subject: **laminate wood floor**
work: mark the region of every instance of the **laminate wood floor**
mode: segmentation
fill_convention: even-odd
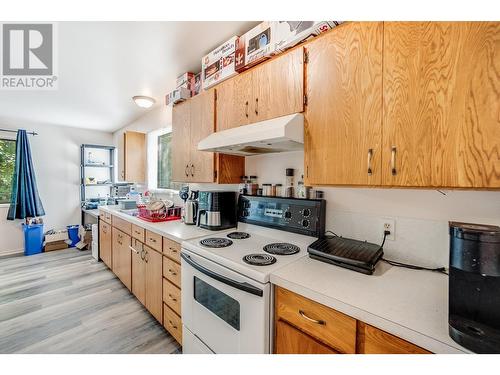
[[[68,249],[24,257],[0,258],[0,354],[9,353],[142,353],[180,353],[179,345],[103,263],[92,258],[90,252]]]

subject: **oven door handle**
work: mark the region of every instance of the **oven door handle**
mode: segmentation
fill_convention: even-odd
[[[263,290],[257,288],[250,284],[243,282],[238,282],[224,276],[218,274],[208,269],[197,263],[188,255],[181,253],[181,256],[187,263],[200,272],[206,275],[227,285],[254,295],[262,297],[263,295]]]

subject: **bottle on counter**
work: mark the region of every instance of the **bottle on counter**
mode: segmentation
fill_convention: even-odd
[[[292,168],[287,168],[286,171],[286,182],[285,193],[285,197],[292,198],[294,197],[294,169]]]
[[[297,186],[297,198],[299,198],[303,199],[307,198],[306,193],[306,191],[303,179],[303,174],[300,181],[298,181]]]
[[[275,196],[280,197],[284,196],[283,195],[283,185],[281,184],[276,184],[274,185],[275,189]]]
[[[270,184],[267,183],[262,185],[263,192],[263,196],[271,196],[271,184]]]
[[[239,185],[239,193],[242,194],[247,194],[247,188],[246,184],[248,179],[248,176],[241,176],[241,181]]]

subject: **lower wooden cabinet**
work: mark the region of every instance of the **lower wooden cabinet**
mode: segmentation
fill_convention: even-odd
[[[162,311],[163,306],[162,303],[162,255],[156,251],[145,246],[146,277],[145,282],[146,288],[145,292],[146,302],[146,307],[155,318],[161,323],[163,316]]]
[[[163,316],[164,326],[171,335],[175,338],[178,343],[182,345],[182,322],[180,317],[164,303]]]
[[[116,228],[112,228],[112,269],[115,274],[130,291],[132,288],[132,277],[131,270],[132,265],[131,248],[130,250],[131,242],[131,237]]]
[[[112,270],[112,228],[110,224],[100,219],[99,224],[99,255],[102,261]]]
[[[328,346],[320,342],[290,325],[282,321],[276,321],[276,341],[275,354],[337,354],[339,353]]]
[[[430,352],[402,339],[323,305],[280,287],[276,287],[275,294],[275,333],[274,352],[278,354],[336,354],[340,353],[375,354],[432,354]]]
[[[358,337],[357,352],[361,354],[430,354],[432,353],[424,349],[377,328],[362,322],[358,322]]]
[[[144,245],[139,241],[134,239],[132,242],[132,248],[135,250],[132,250],[132,292],[141,303],[145,306],[146,304],[146,264],[144,260]]]

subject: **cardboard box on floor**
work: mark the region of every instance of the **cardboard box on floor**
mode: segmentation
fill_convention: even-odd
[[[44,250],[46,252],[57,250],[60,250],[68,248],[68,243],[67,245],[68,237],[68,233],[66,229],[61,230],[53,231],[45,235]]]

